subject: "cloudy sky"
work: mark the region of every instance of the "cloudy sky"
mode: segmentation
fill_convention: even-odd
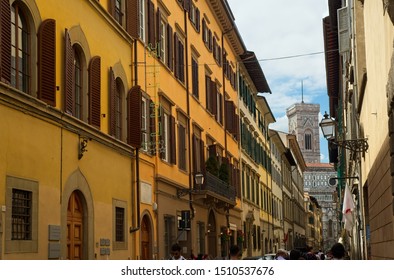
[[[273,94],[264,94],[277,121],[270,128],[286,132],[288,131],[288,121],[286,115],[286,109],[294,103],[300,103],[303,99],[305,103],[315,103],[320,104],[320,114],[319,119],[321,119],[324,111],[328,111],[328,99],[326,85],[322,19],[328,15],[328,0],[227,0],[235,17],[235,22],[246,46],[250,51],[254,51],[259,61]],[[327,142],[321,135],[320,146],[322,157],[321,162],[328,162]]]

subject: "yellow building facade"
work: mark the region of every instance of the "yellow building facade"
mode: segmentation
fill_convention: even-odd
[[[1,118],[1,166],[0,202],[2,206],[0,238],[0,259],[124,259],[133,258],[137,240],[128,232],[138,226],[135,207],[137,199],[135,171],[136,165],[135,152],[126,133],[126,127],[133,125],[126,120],[126,115],[120,116],[124,121],[117,137],[112,135],[109,120],[116,116],[110,108],[110,94],[111,72],[116,74],[117,92],[122,100],[123,110],[127,108],[126,97],[133,85],[131,68],[133,39],[110,15],[98,1],[1,1],[1,40],[2,44],[0,112]]]
[[[270,202],[271,176],[267,173],[270,149],[267,134],[262,133],[274,119],[266,101],[257,101],[260,114],[251,124],[258,133],[259,143],[266,151],[266,166],[241,158],[240,103],[240,81],[246,81],[254,93],[270,91],[255,55],[251,57],[235,25],[233,16],[226,1],[216,0],[212,1],[114,0],[25,1],[1,0],[0,105],[0,179],[0,259],[166,259],[170,256],[172,243],[180,243],[185,258],[204,254],[213,259],[226,257],[231,244],[243,244],[245,237],[242,209],[241,168],[247,162],[254,164],[259,201],[266,192]],[[259,232],[272,217],[270,211],[258,210],[256,220]],[[242,105],[249,118],[251,113]]]

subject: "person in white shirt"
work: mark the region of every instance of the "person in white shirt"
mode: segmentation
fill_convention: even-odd
[[[177,243],[176,243],[172,245],[171,250],[171,256],[170,260],[186,260],[181,254],[181,248],[179,244]]]

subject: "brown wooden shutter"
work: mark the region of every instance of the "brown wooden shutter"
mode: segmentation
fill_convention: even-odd
[[[183,6],[185,11],[189,11],[190,9],[190,0],[184,0],[183,2]]]
[[[113,16],[114,18],[115,14],[115,0],[109,0],[108,3],[108,10],[112,17]]]
[[[185,80],[185,63],[184,50],[184,46],[182,42],[180,40],[179,42],[179,55],[180,79],[184,84]]]
[[[234,123],[233,125],[234,119],[234,111],[235,111],[233,102],[229,100],[226,100],[225,103],[225,124],[226,130],[227,130],[231,133],[233,133]]]
[[[10,84],[11,82],[11,17],[10,4],[9,0],[1,0],[0,7],[0,66],[0,77],[1,81]]]
[[[180,62],[178,58],[179,54],[179,40],[177,34],[178,33],[174,33],[174,74],[176,78],[179,78],[180,67],[179,64]]]
[[[38,98],[43,101],[52,106],[56,106],[56,23],[54,19],[47,19],[42,22],[38,31]]]
[[[156,42],[159,43],[161,42],[160,30],[161,18],[161,12],[159,7],[157,8],[156,17]],[[160,55],[160,49],[158,49],[157,54],[158,55]]]
[[[167,25],[167,65],[173,72],[173,44],[172,33],[173,35],[172,27],[169,25]]]
[[[139,1],[137,0],[127,0],[126,5],[126,29],[129,34],[134,38],[138,38],[139,26],[139,7],[138,5]]]
[[[210,113],[212,109],[211,92],[211,88],[212,82],[209,76],[205,76],[205,81],[206,99],[206,108]]]
[[[213,37],[213,50],[212,54],[213,52],[213,57],[216,62],[217,60],[217,51],[216,53],[217,49],[217,42],[215,37]]]
[[[181,124],[179,124],[178,127],[178,142],[179,140],[178,149],[178,154],[179,161],[178,165],[182,170],[186,170],[186,155],[185,157],[186,149],[186,131],[185,127]]]
[[[109,134],[115,137],[116,131],[116,82],[114,74],[114,73],[111,66],[109,73]]]
[[[240,175],[240,171],[237,167],[235,170],[234,168],[235,176],[235,187],[239,198],[240,196],[241,198],[241,192]]]
[[[219,110],[217,113],[218,115],[218,120],[220,124],[223,124],[223,97],[221,93],[218,93],[218,100],[219,104],[218,104],[220,109]]]
[[[200,31],[200,12],[198,8],[196,8],[195,12],[196,28],[199,33]]]
[[[197,143],[198,139],[196,137],[194,133],[192,136],[192,153],[193,165],[193,169],[192,167],[193,174],[196,174],[198,170],[197,165],[197,156],[199,155],[199,151],[197,151]]]
[[[136,148],[140,148],[142,143],[141,128],[142,125],[141,120],[141,105],[142,95],[140,86],[136,85],[131,88],[128,94],[127,102],[128,106],[128,132],[127,143]]]
[[[210,51],[212,51],[213,41],[212,43],[213,38],[212,36],[212,32],[209,28],[208,33],[208,47]]]
[[[69,114],[74,115],[74,107],[75,99],[74,101],[75,96],[74,87],[74,59],[75,61],[73,48],[72,46],[70,37],[67,28],[65,31],[65,87],[65,91],[64,89],[65,97],[65,103],[64,108],[65,112]]]
[[[228,166],[229,174],[229,184],[234,187],[235,187],[235,176],[234,167],[232,163],[230,161]]]
[[[217,115],[217,88],[216,83],[215,81],[211,81],[211,95],[210,97],[212,102],[211,103],[212,105],[211,112],[213,115]]]
[[[233,134],[238,142],[240,139],[240,135],[239,131],[240,127],[239,129],[240,124],[239,121],[240,123],[239,115],[235,113],[234,114],[233,131],[234,131]]]
[[[155,39],[155,10],[153,2],[150,0],[148,0],[148,43],[151,44],[151,47],[155,47],[156,42]]]
[[[207,29],[205,20],[203,17],[202,24],[202,39],[204,43],[206,43],[205,39],[205,35],[206,29],[206,27]]]
[[[89,124],[90,124],[100,129],[101,119],[101,58],[98,56],[94,56],[91,60],[89,64],[88,74],[89,84]]]
[[[150,132],[151,150],[151,154],[154,155],[156,154],[156,142],[157,144],[156,137],[157,133],[156,132],[156,115],[155,104],[151,99],[149,102],[149,112],[150,110],[149,116]]]
[[[176,141],[175,124],[175,120],[174,116],[171,116],[170,119],[170,130],[171,128],[170,135],[170,156],[170,163],[175,164],[176,164]]]
[[[205,173],[205,150],[204,141],[200,139],[199,138],[200,144],[200,171],[203,173]]]

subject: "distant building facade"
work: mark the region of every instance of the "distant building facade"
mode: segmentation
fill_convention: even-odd
[[[310,197],[313,197],[317,200],[322,212],[322,239],[321,249],[325,251],[329,249],[338,239],[337,237],[339,233],[338,223],[338,219],[336,195],[336,187],[328,184],[329,178],[336,177],[336,173],[334,170],[333,166],[327,163],[307,163],[307,168],[304,174],[304,191],[308,193]]]
[[[286,113],[288,118],[289,128],[289,134],[295,134],[306,163],[306,170],[304,174],[304,190],[307,197],[315,197],[321,209],[322,217],[322,248],[315,248],[318,249],[328,250],[338,239],[338,219],[336,201],[336,190],[335,186],[331,186],[327,183],[330,177],[336,177],[336,172],[331,164],[320,163],[319,121],[319,117],[320,105],[301,102],[295,104],[288,108]]]

